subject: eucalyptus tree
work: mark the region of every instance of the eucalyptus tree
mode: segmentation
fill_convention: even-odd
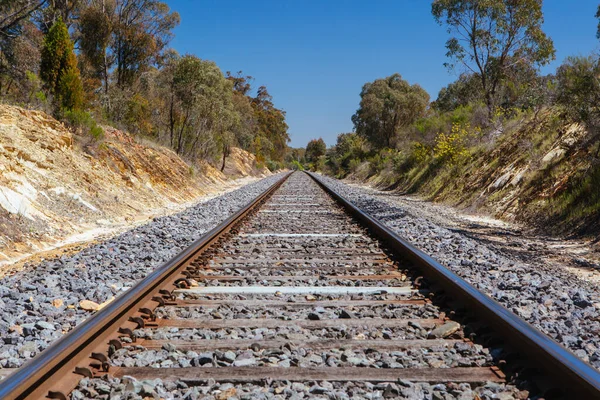
[[[236,116],[232,100],[233,92],[231,82],[226,79],[214,62],[202,60],[192,55],[187,55],[174,59],[162,70],[163,78],[166,83],[165,93],[169,95],[167,107],[167,122],[171,145],[178,154],[205,159],[214,159],[219,155],[227,154],[232,141],[232,130],[236,123]]]
[[[288,126],[285,120],[286,112],[274,106],[273,99],[265,86],[260,86],[255,97],[251,101],[257,119],[258,129],[254,144],[255,149],[258,159],[265,158],[282,162],[287,152],[287,144],[290,140],[288,132]]]
[[[90,64],[94,77],[102,80],[105,94],[109,92],[109,79],[113,72],[116,85],[121,89],[129,88],[141,73],[148,70],[150,66],[160,64],[168,44],[173,36],[173,29],[179,24],[180,18],[178,13],[172,12],[166,3],[158,0],[89,0],[80,12],[79,31],[79,43],[82,53]]]
[[[327,149],[326,144],[322,138],[317,139],[313,139],[308,142],[305,153],[305,157],[308,162],[316,162],[322,156],[326,154]]]
[[[545,65],[554,59],[555,53],[553,42],[542,30],[543,17],[542,8],[542,0],[434,0],[432,4],[432,13],[438,24],[446,26],[451,37],[446,43],[447,55],[452,61],[445,64],[452,69],[459,64],[479,77],[488,111],[490,120],[495,110],[497,92],[507,75],[507,71],[519,64],[538,66]]]
[[[397,73],[388,77],[364,84],[360,95],[361,99],[359,108],[352,117],[356,133],[364,137],[376,148],[392,147],[396,138],[399,133],[424,115],[429,104],[429,95],[420,85],[416,84],[411,85]]]
[[[0,36],[6,38],[16,38],[21,32],[22,23],[25,19],[29,18],[32,13],[43,8],[47,4],[47,0],[0,0]]]

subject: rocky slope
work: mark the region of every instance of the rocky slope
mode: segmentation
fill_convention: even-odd
[[[111,128],[105,128],[105,138],[100,144],[77,140],[65,126],[45,113],[2,105],[0,109],[0,264],[26,254],[45,249],[68,238],[75,240],[85,234],[93,235],[119,225],[125,225],[179,209],[182,204],[192,202],[200,197],[220,189],[229,177],[262,176],[269,172],[257,168],[254,156],[239,149],[233,149],[223,173],[206,164],[190,166],[169,149],[151,143],[140,144],[127,134]]]
[[[600,219],[600,197],[595,189],[600,179],[600,170],[595,159],[596,148],[590,142],[590,134],[581,124],[567,123],[557,110],[547,109],[535,116],[525,115],[509,121],[482,139],[472,139],[468,157],[457,166],[447,165],[431,157],[426,161],[400,173],[395,170],[393,163],[377,173],[373,174],[373,166],[366,161],[350,175],[350,179],[368,183],[379,188],[393,188],[402,193],[416,194],[428,200],[442,202],[464,209],[479,211],[510,222],[520,222],[550,235],[579,234],[597,236],[599,232],[597,223]]]

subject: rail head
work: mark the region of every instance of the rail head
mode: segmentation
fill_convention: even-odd
[[[553,378],[553,382],[559,382],[563,389],[568,389],[569,396],[578,396],[570,398],[600,399],[600,372],[594,367],[580,359],[564,347],[536,328],[513,313],[426,254],[412,245],[378,220],[360,209],[350,201],[331,188],[314,173],[305,171],[313,179],[352,215],[401,256],[411,262],[422,271],[424,275],[437,283],[446,291],[470,306],[485,320],[495,327],[512,347],[531,357],[535,357],[537,367]]]
[[[0,399],[59,398],[74,388],[81,376],[77,377],[73,372],[76,366],[86,361],[97,347],[99,339],[106,338],[116,332],[132,312],[149,300],[152,295],[169,280],[173,280],[187,263],[212,244],[259,205],[285,182],[292,172],[288,172],[246,205],[217,226],[202,236],[173,258],[151,272],[141,281],[83,322],[70,332],[55,342],[33,359],[29,361],[16,371],[0,382]],[[62,379],[65,374],[73,375],[63,381],[57,381],[56,375]],[[101,345],[105,352],[108,347],[106,339]]]

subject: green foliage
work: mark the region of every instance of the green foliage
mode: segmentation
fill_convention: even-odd
[[[291,169],[297,170],[300,171],[304,171],[304,167],[300,162],[296,160],[292,160],[291,163]]]
[[[555,50],[552,41],[542,30],[543,17],[542,8],[542,0],[434,0],[432,4],[432,13],[437,23],[446,25],[452,36],[446,43],[447,55],[453,61],[445,65],[453,69],[457,63],[477,73],[481,81],[482,92],[491,118],[495,105],[497,92],[512,66],[520,64],[533,65],[544,65],[554,59]]]
[[[115,12],[114,4],[103,2],[103,4],[96,4],[92,3],[81,12],[79,24],[80,34],[80,46],[82,54],[85,59],[90,66],[88,74],[99,81],[104,80],[106,92],[108,89],[108,74],[113,62],[113,58],[108,53],[108,49],[112,42],[113,31],[115,27],[113,23],[113,16]]]
[[[96,141],[100,141],[104,139],[104,131],[100,126],[96,125],[95,125],[90,128],[89,133],[94,140]]]
[[[289,148],[285,158],[285,161],[290,165],[294,164],[294,162],[301,164],[304,164],[306,161],[305,156],[306,150],[303,148]]]
[[[40,102],[42,103],[46,103],[47,102],[47,98],[45,93],[42,91],[36,91],[34,94],[35,98]]]
[[[67,0],[55,1],[33,0],[0,0],[0,95],[3,100],[46,110],[49,102],[55,114],[62,117],[75,129],[98,139],[103,135],[102,129],[90,121],[84,110],[103,117],[104,121],[135,134],[151,138],[162,144],[170,144],[174,150],[191,161],[201,159],[224,166],[233,145],[257,154],[260,163],[281,166],[288,153],[289,134],[284,111],[277,108],[265,85],[253,90],[250,76],[224,76],[214,63],[189,55],[181,57],[167,46],[173,37],[173,30],[179,23],[179,15],[171,10],[165,0]],[[77,41],[77,55],[70,36]]]
[[[171,146],[180,154],[195,158],[214,160],[221,154],[224,158],[227,153],[232,140],[231,130],[236,121],[236,115],[233,107],[232,98],[233,94],[231,82],[226,79],[214,62],[202,60],[195,56],[187,55],[172,60],[168,66],[163,70],[161,79],[167,83],[165,96],[168,100],[165,105],[168,111],[166,120]]]
[[[468,140],[470,135],[469,126],[454,123],[451,131],[448,135],[441,131],[437,136],[434,151],[435,158],[450,165],[456,165],[462,163],[467,160],[469,156],[469,152],[467,148]]]
[[[462,73],[456,81],[451,83],[444,87],[439,91],[438,98],[430,105],[435,109],[442,112],[450,112],[460,107],[465,107],[483,100],[482,93],[481,80],[477,74],[472,74]]]
[[[599,117],[600,98],[600,83],[598,79],[600,72],[600,65],[597,59],[590,57],[568,57],[562,65],[558,68],[557,75],[557,103],[563,106],[569,116],[574,119],[587,123],[590,123]]]
[[[128,129],[131,133],[147,136],[151,135],[154,127],[152,122],[151,107],[147,98],[136,92],[132,97],[128,99],[124,122],[125,122]]]
[[[70,38],[68,30],[61,18],[52,27],[49,31],[44,40],[41,58],[40,76],[46,85],[50,93],[53,94],[59,108],[70,110],[78,110],[82,108],[83,104],[83,88],[77,63],[77,59],[74,53],[73,43]]]
[[[75,55],[73,53],[69,58],[69,63],[65,71],[61,76],[56,94],[56,98],[60,100],[62,108],[73,110],[78,110],[83,107],[84,95],[82,82],[80,78],[79,71],[77,68]]]
[[[338,135],[336,145],[330,149],[326,156],[327,158],[327,165],[334,175],[342,177],[355,170],[366,157],[368,150],[366,139],[355,133],[343,133]]]
[[[26,85],[28,94],[27,97],[27,103],[41,108],[45,107],[47,103],[47,97],[42,88],[41,80],[35,73],[30,71],[26,71]]]
[[[268,160],[266,164],[267,168],[272,172],[274,172],[282,169],[283,168],[283,164],[280,162],[275,161],[271,160]]]
[[[269,157],[274,160],[282,161],[287,150],[287,144],[290,140],[288,132],[288,126],[285,120],[285,111],[276,108],[273,103],[272,98],[264,85],[258,88],[256,97],[252,98],[251,103],[254,110],[257,122],[257,135],[263,143],[270,143],[269,151],[265,152],[266,148],[262,147],[260,156],[265,157]]]
[[[368,159],[371,169],[371,174],[376,174],[382,171],[389,165],[392,163],[397,152],[390,149],[382,149],[369,158]]]
[[[568,187],[556,196],[551,202],[552,210],[555,216],[561,220],[571,224],[576,223],[584,225],[577,228],[582,231],[590,230],[594,231],[597,229],[597,225],[600,214],[600,192],[598,188],[600,185],[600,167],[596,165],[587,170],[581,172],[573,177]]]
[[[424,115],[429,102],[429,96],[425,90],[417,84],[411,85],[398,74],[394,74],[386,78],[380,79],[364,85],[360,94],[361,99],[359,108],[352,118],[356,132],[367,139],[372,146],[376,148],[392,147],[395,139],[402,129],[412,124]]]
[[[414,142],[413,145],[412,154],[416,162],[420,164],[421,163],[425,162],[430,157],[431,153],[431,149],[422,143],[418,142]]]
[[[320,157],[325,155],[327,148],[325,143],[323,139],[319,138],[320,139],[313,139],[309,141],[306,148],[305,157],[307,161],[313,163],[317,161]]]
[[[104,131],[97,123],[91,114],[88,112],[80,110],[63,110],[63,119],[66,121],[68,125],[84,134],[86,134],[96,141],[102,141],[104,138]]]

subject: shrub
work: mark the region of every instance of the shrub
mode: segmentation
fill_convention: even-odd
[[[417,163],[422,163],[426,161],[429,157],[431,153],[431,149],[422,143],[418,142],[414,142],[413,145],[412,154],[414,158]]]
[[[50,29],[44,40],[42,52],[40,71],[40,76],[57,102],[58,109],[77,110],[82,108],[83,104],[84,94],[73,43],[70,38],[68,30],[62,19],[59,19]]]
[[[151,134],[153,129],[150,103],[146,98],[141,95],[136,93],[132,97],[128,99],[124,122],[131,133],[147,136]]]
[[[590,120],[598,118],[598,105],[600,101],[600,83],[597,78],[600,68],[598,61],[591,57],[568,57],[564,63],[558,68],[557,75],[557,82],[558,80],[556,99],[557,103],[563,106],[568,115],[577,120],[587,123],[591,122]]]
[[[434,150],[434,154],[437,159],[445,163],[452,165],[460,164],[468,159],[469,155],[467,148],[467,144],[470,134],[468,129],[469,125],[453,124],[451,131],[448,135],[441,131],[436,138],[436,144]]]
[[[291,168],[295,170],[302,171],[304,170],[304,168],[302,164],[298,161],[296,160],[292,160],[291,163]]]
[[[350,160],[348,164],[349,164],[349,171],[352,172],[356,172],[362,163],[362,160],[359,158],[354,158]]]
[[[74,129],[80,131],[81,133],[90,135],[95,141],[100,141],[104,139],[104,132],[102,128],[98,126],[95,120],[89,112],[78,110],[63,110],[63,120]]]
[[[276,161],[270,160],[269,159],[266,163],[267,168],[272,172],[274,172],[283,168],[282,164]]]

